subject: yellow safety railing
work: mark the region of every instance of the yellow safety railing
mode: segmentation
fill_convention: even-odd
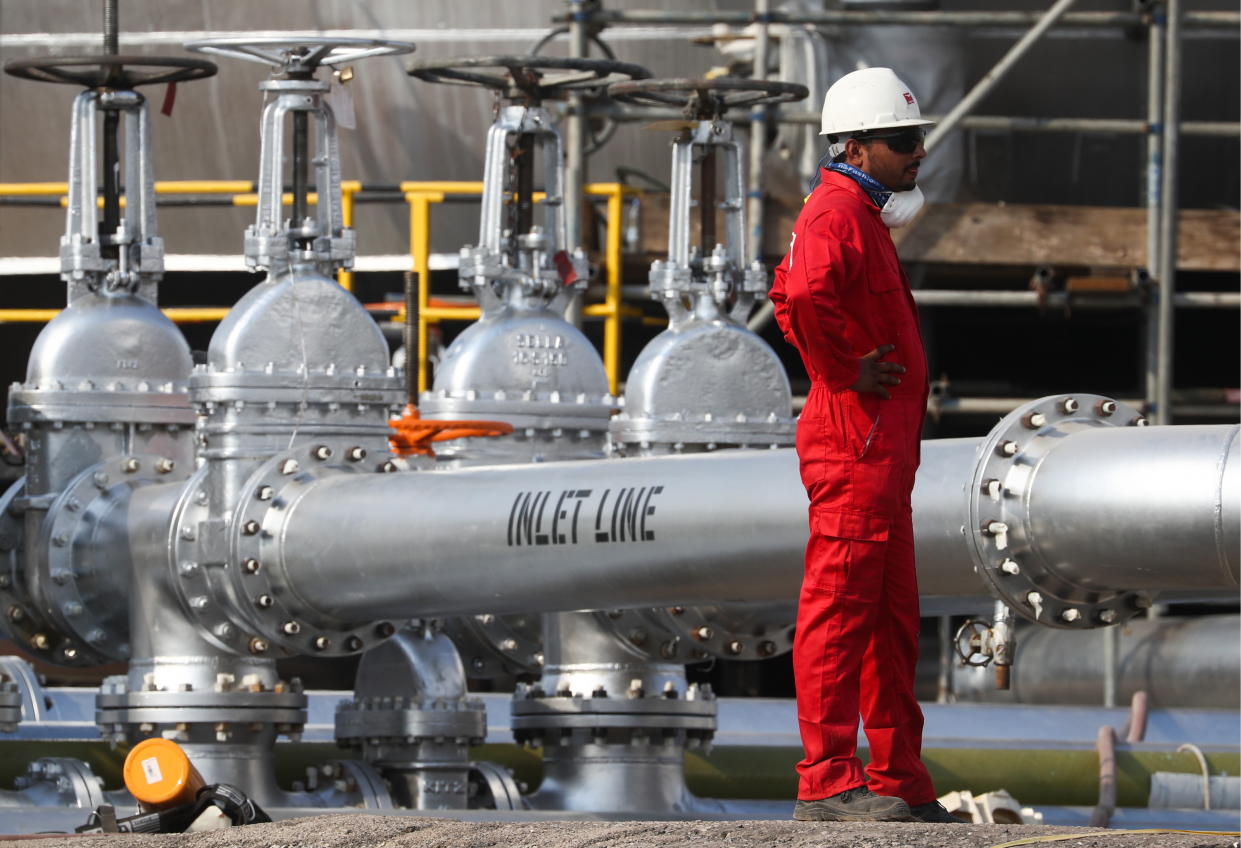
[[[452,320],[467,321],[479,318],[478,306],[430,307],[430,234],[432,205],[442,203],[448,195],[481,196],[484,183],[469,181],[407,181],[399,184],[409,208],[409,238],[412,267],[418,278],[418,343],[417,360],[419,392],[427,390],[427,331],[429,324]],[[595,183],[584,186],[585,195],[607,199],[607,225],[604,258],[606,290],[603,302],[585,306],[582,314],[604,319],[603,359],[612,393],[618,390],[621,347],[621,321],[625,318],[643,319],[641,310],[621,303],[623,202],[630,189],[619,183]],[[230,195],[233,206],[248,207],[258,203],[253,181],[176,180],[156,182],[154,188],[158,195],[199,194]],[[59,196],[62,207],[67,205],[67,182],[0,183],[0,196]],[[177,324],[220,321],[229,311],[224,307],[170,308],[162,311]],[[0,323],[39,323],[49,321],[59,313],[59,309],[0,309]],[[355,194],[364,188],[359,181],[341,181],[343,225],[353,227]],[[341,269],[337,279],[346,290],[352,290],[353,272]],[[292,204],[291,193],[284,193],[283,203]],[[317,194],[308,194],[308,204],[316,202]],[[394,320],[404,320],[404,307]],[[534,201],[542,201],[543,193],[535,193]]]
[[[418,281],[418,391],[426,391],[428,387],[427,361],[428,357],[427,330],[430,324],[445,320],[475,321],[481,312],[477,306],[459,307],[430,307],[430,233],[432,205],[442,203],[447,195],[482,195],[483,183],[466,181],[407,181],[400,184],[409,208],[411,261]],[[607,224],[604,260],[606,275],[605,299],[602,303],[587,305],[583,310],[584,315],[604,318],[603,358],[611,392],[616,393],[619,383],[621,344],[621,320],[626,317],[641,317],[642,311],[622,305],[622,248],[624,195],[632,189],[619,183],[592,183],[583,187],[586,196],[605,197],[607,202]],[[544,193],[535,193],[532,199],[536,202],[543,200]],[[403,310],[397,320],[404,320]]]
[[[156,181],[154,188],[156,195],[213,194],[232,195],[232,205],[239,207],[252,207],[258,205],[253,181],[203,180],[169,181]],[[68,204],[68,183],[45,182],[41,183],[0,183],[0,196],[60,196],[60,205],[65,208]],[[363,187],[360,181],[341,181],[341,200],[342,224],[352,228],[354,215],[354,194]],[[16,321],[39,322],[51,319],[33,316],[49,310],[0,310],[0,316],[12,315],[17,317],[6,318],[0,317],[0,321]],[[348,291],[352,291],[353,273],[342,268],[337,275],[338,283]],[[283,205],[292,205],[292,193],[283,193]],[[309,192],[306,201],[314,205],[317,201],[317,192]],[[212,321],[220,318],[189,318],[184,321]],[[120,197],[120,207],[125,208],[125,197]],[[97,200],[98,206],[103,206],[103,197]]]

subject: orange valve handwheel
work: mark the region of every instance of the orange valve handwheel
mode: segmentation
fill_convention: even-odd
[[[394,432],[389,439],[393,452],[400,456],[435,456],[431,443],[463,438],[494,437],[511,434],[514,428],[507,422],[478,420],[422,420],[416,407],[408,404],[401,418],[389,420]]]
[[[123,768],[124,785],[138,801],[144,810],[151,811],[192,803],[205,782],[180,746],[168,739],[152,738],[138,743],[127,755]]]

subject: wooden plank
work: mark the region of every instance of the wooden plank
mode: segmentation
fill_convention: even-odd
[[[961,265],[1045,265],[1119,269],[1145,267],[1145,210],[1141,208],[966,203],[931,205],[910,227],[892,231],[903,261]],[[1231,210],[1183,210],[1180,214],[1179,269],[1241,272],[1241,213]],[[653,258],[666,256],[669,195],[653,192],[640,195],[640,251]],[[765,206],[764,255],[769,267],[784,256],[800,204],[772,197]]]
[[[1146,209],[1132,208],[968,203],[933,205],[911,226],[893,233],[904,261],[949,264],[1045,265],[1127,268],[1145,267]],[[1230,210],[1182,210],[1179,217],[1178,269],[1241,272],[1241,213]]]

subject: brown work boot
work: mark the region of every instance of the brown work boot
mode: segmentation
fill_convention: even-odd
[[[792,818],[801,821],[914,821],[908,805],[900,798],[876,795],[863,785],[826,798],[817,800],[797,800]]]

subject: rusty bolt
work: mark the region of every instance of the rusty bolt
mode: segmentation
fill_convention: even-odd
[[[366,458],[367,452],[365,449],[359,446],[350,447],[346,452],[346,457],[349,461],[358,462]]]
[[[1115,401],[1109,400],[1104,400],[1099,403],[1097,410],[1099,415],[1105,417],[1113,415],[1117,410],[1117,405]]]
[[[1018,451],[1018,447],[1017,443],[1010,440],[1000,442],[997,449],[1002,456],[1011,457],[1015,455]]]
[[[699,641],[709,641],[713,636],[713,630],[709,626],[703,625],[694,629],[692,636]]]
[[[332,455],[332,451],[329,446],[321,444],[313,448],[311,452],[314,458],[321,461],[329,459]]]
[[[268,642],[260,637],[252,637],[249,642],[249,649],[251,653],[256,654],[266,653],[269,647]]]
[[[1074,413],[1078,410],[1080,405],[1076,399],[1071,397],[1063,399],[1060,404],[1061,411],[1066,414],[1070,414]]]

